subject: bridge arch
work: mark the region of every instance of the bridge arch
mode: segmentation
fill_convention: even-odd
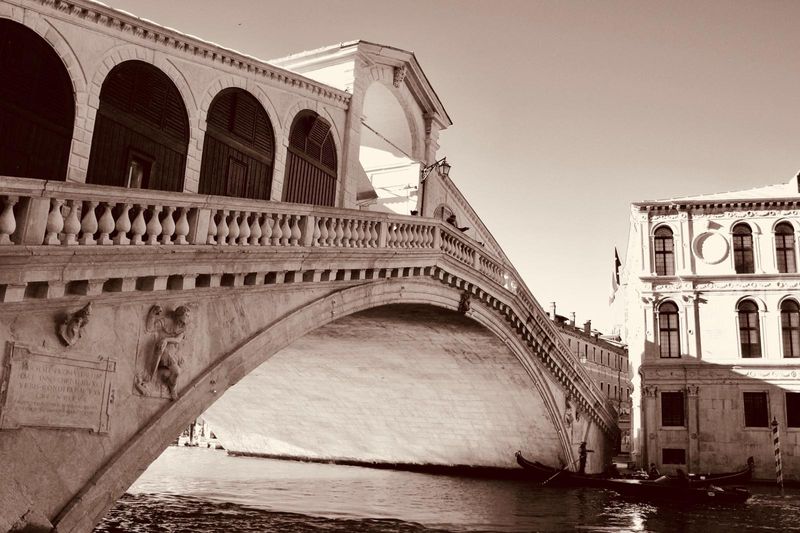
[[[94,476],[61,511],[53,523],[60,531],[76,531],[91,528],[147,467],[189,423],[202,413],[227,390],[282,349],[319,327],[361,311],[392,304],[417,304],[457,311],[462,303],[463,291],[427,277],[419,278],[392,278],[358,285],[326,295],[296,309],[250,336],[228,353],[214,359],[214,363],[197,375],[194,380],[184,386],[178,399],[163,406]],[[467,312],[468,317],[487,329],[504,342],[511,352],[522,364],[544,402],[547,417],[554,427],[563,456],[569,463],[573,455],[568,429],[558,407],[558,399],[546,382],[544,371],[529,355],[522,341],[515,333],[512,325],[503,319],[488,306],[475,306]]]

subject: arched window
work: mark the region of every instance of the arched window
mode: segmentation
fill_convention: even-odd
[[[791,299],[787,299],[782,302],[780,307],[781,311],[781,322],[783,345],[783,353],[784,357],[791,358],[800,357],[800,307],[796,301]]]
[[[735,269],[736,273],[754,273],[754,267],[753,244],[752,231],[749,225],[742,223],[733,227],[733,245]]]
[[[66,180],[67,170],[74,123],[74,98],[72,84],[65,66],[51,46],[34,32],[21,24],[5,19],[0,19],[0,113],[0,175],[4,175],[62,181]]]
[[[189,137],[188,117],[178,89],[164,73],[148,63],[134,60],[121,63],[110,71],[101,88],[99,109],[97,113],[86,182],[95,184],[177,191],[182,191]]]
[[[454,213],[448,206],[444,205],[439,205],[434,211],[434,218],[445,221],[452,215],[454,215]]]
[[[337,177],[336,171],[337,163],[336,151],[331,126],[314,112],[309,110],[301,112],[294,120],[290,132],[283,196],[284,202],[304,203],[334,207]]]
[[[679,320],[678,307],[672,302],[667,301],[661,304],[658,309],[659,315],[659,340],[660,356],[663,358],[680,358],[680,341]]]
[[[663,226],[655,230],[654,237],[655,269],[657,275],[670,276],[675,275],[674,260],[674,249],[673,232],[669,227]]]
[[[215,97],[209,108],[200,175],[199,193],[267,200],[270,198],[274,155],[274,133],[267,114],[256,98],[242,89],[225,89]]]
[[[760,325],[758,313],[758,306],[752,300],[743,300],[738,304],[737,308],[739,327],[741,356],[744,358],[761,358]]]
[[[787,222],[780,222],[775,229],[775,244],[778,272],[783,273],[797,273],[795,255],[794,232],[792,225]]]

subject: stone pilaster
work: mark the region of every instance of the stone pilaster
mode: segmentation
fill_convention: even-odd
[[[699,445],[699,386],[695,385],[688,385],[686,389],[687,393],[687,417],[689,437],[687,455],[687,466],[690,471],[696,471],[700,468]]]

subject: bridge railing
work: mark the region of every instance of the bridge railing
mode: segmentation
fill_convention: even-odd
[[[436,221],[415,217],[304,205],[182,193],[89,185],[5,177],[0,177],[0,245],[36,245],[69,246],[106,245],[126,246],[147,245],[294,246],[373,248],[434,248]]]
[[[0,176],[0,249],[25,246],[68,247],[158,247],[181,246],[363,248],[370,249],[438,250],[478,273],[510,295],[519,317],[527,317],[538,325],[553,368],[581,382],[588,408],[607,408],[605,397],[597,392],[589,375],[569,350],[517,272],[492,250],[441,220],[385,213],[205,195],[103,186]],[[23,287],[15,291],[5,291],[0,301],[14,301],[25,296]],[[31,282],[50,281],[26,277]]]

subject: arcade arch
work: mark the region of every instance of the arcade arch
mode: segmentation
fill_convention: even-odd
[[[0,19],[0,71],[3,80],[0,84],[0,175],[4,175],[62,181],[66,180],[75,113],[75,103],[72,83],[68,72],[60,57],[47,42],[32,30],[21,24],[7,19]]]

